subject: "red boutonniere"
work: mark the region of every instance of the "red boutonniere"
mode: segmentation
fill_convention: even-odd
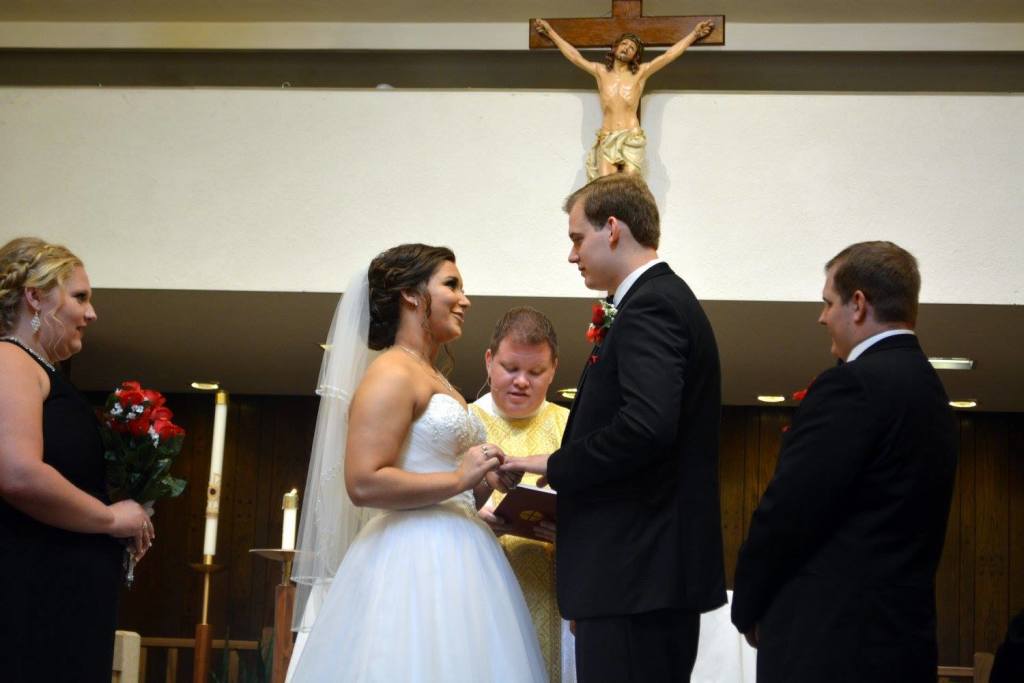
[[[803,400],[806,396],[809,390],[813,384],[813,379],[805,388],[797,391],[793,392],[791,396],[792,400],[799,402]],[[782,432],[788,432],[790,427],[788,424],[783,427]]]
[[[614,321],[617,311],[614,305],[602,300],[592,306],[592,317],[591,322],[586,332],[586,339],[593,344],[598,345],[602,343]]]
[[[813,384],[814,380],[813,380],[804,388],[800,390],[794,392],[791,396],[792,400],[799,402],[803,400],[806,396],[809,390]]]

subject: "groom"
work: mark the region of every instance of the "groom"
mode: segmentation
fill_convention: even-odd
[[[569,196],[563,208],[569,214],[570,262],[578,268],[588,288],[608,292],[615,310],[596,321],[588,335],[596,343],[581,378],[560,448],[552,454],[508,460],[504,470],[542,473],[557,492],[558,541],[556,545],[558,603],[564,618],[576,620],[577,673],[580,683],[632,681],[688,681],[696,657],[700,614],[726,603],[717,473],[720,408],[720,373],[717,346],[711,326],[691,289],[656,255],[660,234],[658,209],[647,186],[635,175],[615,174],[597,179]]]

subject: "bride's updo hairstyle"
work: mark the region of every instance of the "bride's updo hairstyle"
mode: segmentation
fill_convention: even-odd
[[[65,247],[48,243],[38,238],[24,237],[12,240],[0,248],[0,334],[9,334],[16,326],[19,307],[25,288],[35,288],[46,292],[58,286],[63,286],[76,267],[83,265],[80,259]]]
[[[414,291],[420,293],[425,303],[425,315],[430,318],[430,298],[426,288],[427,282],[441,264],[446,261],[455,262],[455,255],[449,248],[417,244],[399,245],[383,252],[373,259],[368,270],[370,324],[368,336],[368,346],[374,350],[386,349],[394,344],[400,318],[401,296],[403,292]]]

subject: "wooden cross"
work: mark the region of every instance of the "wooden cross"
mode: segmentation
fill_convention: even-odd
[[[642,13],[643,0],[612,0],[612,18],[547,19],[551,27],[569,43],[579,48],[611,47],[612,43],[624,32],[635,33],[644,43],[645,47],[658,46],[670,46],[683,38],[702,20],[711,20],[714,24],[713,32],[696,44],[703,45],[725,45],[725,15],[703,16],[646,17]],[[538,34],[534,29],[534,19],[530,19],[529,44],[530,49],[550,48],[554,46],[548,37]]]

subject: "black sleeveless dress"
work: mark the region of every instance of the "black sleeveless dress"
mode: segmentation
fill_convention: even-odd
[[[0,679],[12,683],[46,683],[55,682],[108,683],[111,679],[114,636],[123,544],[104,534],[87,534],[71,532],[38,522],[0,499]],[[43,366],[49,377],[51,388],[43,407],[43,460],[76,486],[107,504],[103,450],[97,417],[88,402],[60,373]]]

